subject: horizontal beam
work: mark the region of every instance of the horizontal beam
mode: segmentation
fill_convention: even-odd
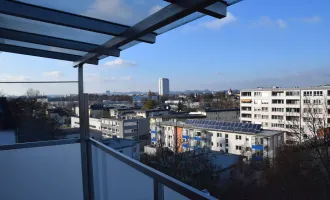
[[[30,19],[69,27],[74,28],[105,34],[114,36],[118,36],[128,29],[130,28],[127,26],[111,22],[106,21],[84,16],[79,15],[57,10],[43,7],[15,1],[1,0],[0,13]],[[155,43],[157,33],[149,33],[136,39],[142,42],[151,43],[151,44]]]
[[[184,7],[175,4],[171,4],[150,16],[128,29],[119,36],[111,39],[101,46],[100,48],[112,49],[116,49],[135,40],[140,37],[163,27],[176,21],[193,13],[202,8],[204,8],[218,2],[218,0],[182,0],[181,2],[186,6]],[[97,53],[88,53],[80,59],[75,62],[73,66],[77,66],[80,64],[84,63],[90,59],[98,58],[101,55]]]
[[[3,83],[8,84],[27,83],[29,84],[32,83],[44,84],[51,83],[78,83],[78,81],[15,81],[17,82],[9,81],[10,82],[6,81],[0,81],[1,85]]]
[[[48,36],[38,34],[28,33],[20,31],[13,30],[2,28],[0,28],[0,38],[8,39],[13,40],[25,42],[50,46],[56,47],[81,51],[87,52],[91,52],[98,47],[98,45],[82,42],[72,40],[64,39]],[[110,51],[106,50],[102,51],[102,54],[109,56],[112,56],[119,57],[120,53],[120,50],[116,49]]]
[[[80,143],[80,139],[64,139],[60,140],[56,140],[42,141],[35,142],[19,143],[8,145],[6,145],[0,146],[0,151],[4,150],[8,150],[21,149],[38,147],[49,146],[60,145],[69,144]]]
[[[13,46],[15,45],[0,44],[0,51],[14,53],[28,55],[34,56],[47,58],[54,59],[69,61],[76,61],[78,58],[79,60],[81,56],[68,54],[50,51],[43,50],[37,49],[33,49],[25,47]],[[98,63],[98,59],[93,59],[86,62],[89,64],[93,64],[97,65]]]
[[[226,17],[227,8],[227,4],[224,2],[220,1],[213,4],[204,8],[199,9],[198,12],[200,12],[207,15],[220,19]],[[164,0],[164,1],[172,3],[185,7],[184,1],[178,0]]]

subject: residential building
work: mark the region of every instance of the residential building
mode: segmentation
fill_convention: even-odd
[[[197,114],[179,113],[174,113],[170,114],[157,116],[154,116],[150,117],[150,126],[151,140],[151,144],[155,144],[156,142],[156,137],[155,133],[159,131],[159,127],[156,125],[160,123],[160,122],[164,122],[168,121],[173,122],[184,122],[188,119],[203,119],[207,117],[205,115]]]
[[[274,158],[276,154],[276,148],[280,147],[285,144],[285,134],[283,131],[273,130],[266,130],[260,129],[260,125],[247,124],[238,122],[222,122],[214,120],[188,120],[185,122],[162,122],[157,124],[158,131],[151,133],[156,140],[155,144],[162,141],[166,147],[178,152],[203,148],[207,148],[214,151],[219,151],[239,155],[243,155],[256,160],[261,160],[264,158]]]
[[[169,79],[167,78],[160,78],[159,81],[159,94],[160,96],[164,96],[169,95],[170,91],[169,86]]]
[[[238,108],[230,108],[220,109],[206,108],[205,110],[194,112],[190,112],[190,114],[201,114],[206,116],[206,119],[213,120],[226,121],[235,122],[239,122],[240,113],[240,109]]]
[[[109,115],[110,117],[121,118],[125,115],[131,113],[136,113],[134,112],[140,110],[140,108],[134,108],[136,107],[128,108],[124,107],[126,108],[109,108]]]
[[[141,118],[125,119],[105,118],[101,118],[101,126],[104,139],[105,138],[112,138],[110,137],[123,138],[137,140],[141,142],[141,147],[150,144],[149,123],[149,119],[147,118]]]
[[[106,139],[103,139],[101,142],[107,146],[118,151],[119,152],[127,156],[139,161],[140,159],[140,147],[139,142],[138,142],[134,140],[119,138],[110,138]]]
[[[306,125],[306,121],[308,121],[308,116],[310,111],[317,118],[325,118],[321,121],[325,121],[329,126],[330,122],[330,86],[319,86],[317,87],[295,88],[281,88],[277,87],[269,88],[245,89],[240,91],[241,97],[240,107],[241,109],[241,121],[246,123],[261,124],[263,129],[270,129],[291,132],[294,130],[303,130],[304,133],[308,134],[309,130]]]
[[[93,118],[89,118],[89,128],[93,130],[96,130],[101,131],[101,119]],[[71,117],[71,128],[78,128],[80,127],[79,118],[80,117]]]

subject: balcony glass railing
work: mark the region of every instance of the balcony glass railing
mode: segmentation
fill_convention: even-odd
[[[82,180],[87,175],[82,173],[81,146],[78,139],[72,139],[70,140],[64,140],[48,141],[0,146],[0,159],[2,164],[0,166],[0,199],[45,199],[49,200],[68,199],[85,199]],[[216,199],[208,195],[137,161],[92,139],[88,140],[91,145],[91,161],[88,163],[91,168],[89,175],[92,190],[90,192],[95,200],[112,199],[162,199],[166,200],[177,199]]]

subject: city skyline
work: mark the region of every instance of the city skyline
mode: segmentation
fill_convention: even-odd
[[[157,38],[157,43],[153,45],[143,43],[122,52],[121,58],[106,58],[97,66],[86,65],[84,70],[85,78],[85,88],[87,93],[103,93],[107,90],[127,92],[132,91],[157,91],[158,77],[168,77],[171,81],[171,90],[175,91],[192,90],[220,90],[254,88],[260,86],[268,87],[274,85],[284,87],[321,85],[329,83],[330,53],[330,15],[326,10],[330,5],[330,1],[322,1],[316,4],[306,0],[296,3],[283,0],[269,3],[259,0],[251,2],[244,1],[230,8],[226,18],[219,20],[205,17],[170,32]],[[73,68],[71,62],[60,61],[6,53],[1,52],[0,56],[1,60],[0,71],[0,81],[29,81],[52,80],[77,80],[77,70]],[[4,93],[24,93],[26,89],[32,87],[49,94],[64,94],[77,93],[77,84],[65,84],[64,87],[52,84],[36,85],[12,85],[0,85]],[[282,9],[285,3],[287,9]]]

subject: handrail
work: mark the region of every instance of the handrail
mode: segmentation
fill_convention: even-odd
[[[115,158],[132,167],[142,173],[150,177],[155,181],[164,185],[181,194],[182,195],[187,197],[191,199],[216,200],[217,199],[204,193],[192,187],[173,178],[148,166],[145,165],[127,156],[122,154],[111,148],[91,138],[90,137],[89,142],[94,146],[99,148],[105,152],[109,154]],[[158,188],[153,188],[155,192]],[[154,183],[154,187],[158,185]]]
[[[8,150],[19,149],[28,148],[39,147],[48,146],[61,145],[68,144],[79,143],[80,141],[80,139],[65,139],[61,140],[57,140],[41,141],[35,142],[19,143],[7,145],[0,145],[0,150]]]

